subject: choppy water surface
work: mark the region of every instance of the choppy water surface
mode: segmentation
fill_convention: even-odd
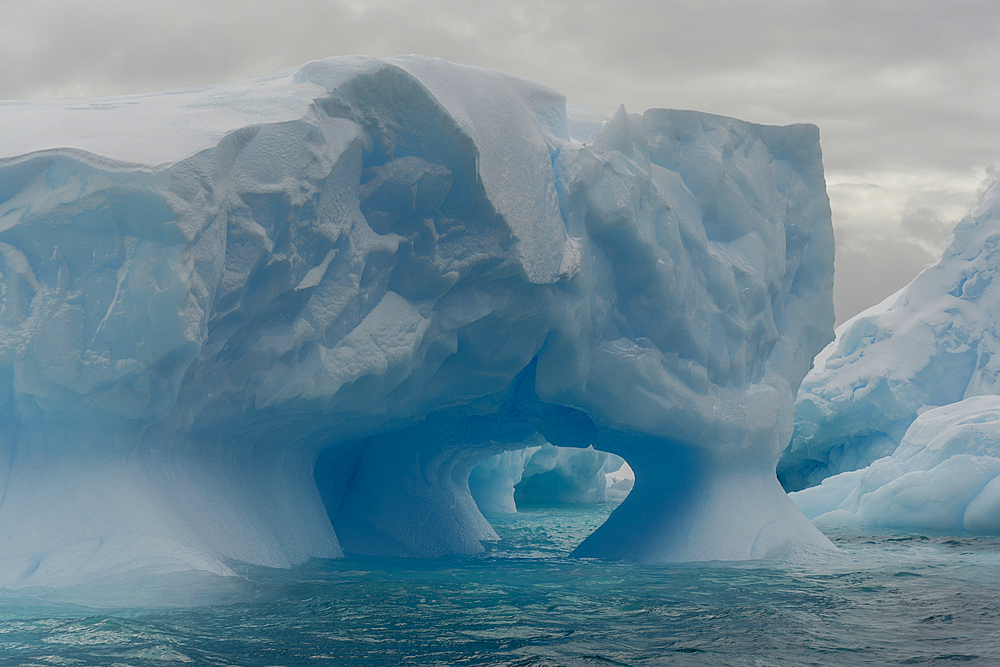
[[[183,663],[221,665],[378,664],[610,665],[614,664],[740,665],[861,664],[1000,664],[1000,539],[837,533],[831,536],[845,555],[821,566],[780,566],[719,564],[650,566],[569,559],[566,554],[605,518],[611,507],[537,509],[494,522],[502,540],[481,557],[437,560],[359,558],[313,562],[291,571],[247,569],[244,578],[224,582],[180,579],[146,585],[151,600],[166,592],[203,602],[199,606],[96,609],[53,599],[48,592],[23,592],[0,595],[0,664],[131,665]],[[74,593],[79,599],[109,592],[99,588]]]

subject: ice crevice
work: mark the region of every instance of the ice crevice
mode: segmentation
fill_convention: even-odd
[[[775,478],[775,464],[792,431],[792,399],[815,354],[831,339],[833,241],[817,131],[813,126],[768,127],[696,112],[657,109],[601,121],[549,88],[501,73],[413,56],[327,59],[247,83],[106,102],[37,102],[38,114],[0,103],[0,360],[0,446],[9,454],[0,515],[0,586],[67,585],[127,569],[230,571],[234,562],[286,567],[312,558],[359,554],[431,556],[474,553],[495,536],[469,489],[505,501],[507,478],[471,472],[490,457],[547,444],[578,448],[581,471],[605,465],[588,447],[624,458],[635,472],[635,488],[577,555],[649,561],[778,557],[830,546],[788,500]],[[34,117],[65,120],[52,135],[28,131]],[[536,450],[539,476],[552,451]]]

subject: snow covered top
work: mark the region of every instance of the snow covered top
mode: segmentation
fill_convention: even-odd
[[[0,100],[0,159],[53,149],[77,149],[118,161],[149,166],[171,164],[216,145],[228,133],[247,126],[296,120],[306,116],[311,106],[372,65],[374,58],[350,56],[327,59],[243,81],[144,94],[98,98],[73,98],[58,100],[26,101]],[[489,99],[496,100],[496,89],[506,86],[508,91],[505,101],[521,104],[536,102],[551,107],[548,114],[559,137],[566,139],[565,100],[550,88],[492,70],[451,65],[448,76],[433,81],[434,59],[411,56],[384,60],[405,69],[421,69],[423,84],[432,86],[440,101],[477,99],[475,85],[490,87]],[[473,130],[468,114],[457,119],[469,130]],[[589,132],[599,114],[582,107],[590,116]],[[461,71],[467,72],[464,79],[454,76]],[[483,127],[484,136],[492,128]]]
[[[217,144],[226,133],[249,125],[292,120],[302,117],[322,90],[317,84],[296,81],[296,70],[287,70],[244,82],[185,89],[172,92],[102,98],[35,101],[0,101],[0,116],[5,120],[0,129],[0,157],[11,157],[52,149],[77,149],[123,162],[152,166],[176,162]]]
[[[953,403],[969,397],[1000,392],[1000,281],[993,282],[1000,268],[1000,188],[993,187],[978,207],[955,227],[950,244],[938,262],[926,268],[908,286],[838,327],[835,341],[816,357],[814,368],[803,382],[797,402],[795,436],[778,469],[792,489],[815,483],[829,474],[859,468],[893,451],[910,424],[924,409]]]

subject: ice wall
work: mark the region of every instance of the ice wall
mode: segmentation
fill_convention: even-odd
[[[955,228],[950,244],[936,264],[930,266],[897,293],[838,327],[836,341],[817,356],[814,368],[804,380],[797,399],[794,436],[778,467],[779,474],[786,487],[793,490],[812,485],[833,474],[858,469],[893,452],[918,414],[930,408],[951,404],[969,397],[1000,392],[1000,280],[995,286],[992,279],[1000,268],[1000,189],[993,187],[980,205]]]
[[[425,555],[474,552],[495,535],[469,495],[468,476],[477,463],[540,435],[555,445],[596,448],[624,457],[636,472],[636,489],[578,553],[645,560],[764,557],[828,544],[789,502],[773,474],[778,454],[791,433],[792,397],[814,354],[831,338],[833,243],[816,127],[767,127],[689,111],[617,112],[588,143],[571,138],[564,98],[548,88],[495,72],[418,57],[330,59],[241,84],[108,100],[0,103],[0,433],[4,483],[0,511],[0,586],[67,584],[122,568],[201,569],[225,573],[232,561],[278,566],[342,554]],[[597,121],[576,109],[574,125],[592,131]]]
[[[504,451],[478,464],[472,469],[468,482],[471,494],[479,510],[486,515],[517,513],[517,506],[514,496],[515,486],[521,482],[526,464],[533,454],[540,451],[542,444],[520,449]]]

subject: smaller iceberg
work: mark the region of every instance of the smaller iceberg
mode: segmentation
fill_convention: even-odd
[[[793,502],[819,525],[851,525],[953,533],[1000,534],[1000,396],[986,394],[923,412],[909,427],[896,451],[862,469],[843,473],[827,478],[820,485],[789,494]]]
[[[476,504],[484,514],[515,513],[519,506],[581,504],[595,504],[623,501],[634,485],[634,472],[620,456],[596,450],[592,446],[585,448],[560,447],[541,441],[543,444],[501,453],[488,459],[474,468],[469,476],[469,487]]]
[[[796,397],[793,438],[783,453],[776,469],[785,490],[796,491],[815,485],[832,475],[862,468],[894,452],[918,414],[975,396],[1000,394],[1000,280],[993,280],[1000,271],[1000,187],[992,188],[977,207],[955,227],[949,245],[938,262],[929,266],[900,291],[839,326],[835,341],[818,354]]]

